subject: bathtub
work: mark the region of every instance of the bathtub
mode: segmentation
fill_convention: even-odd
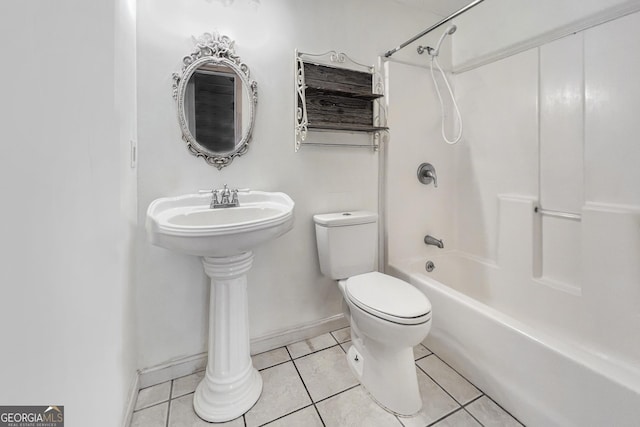
[[[474,277],[490,278],[495,266],[457,253],[446,253],[438,257],[428,258],[435,263],[435,270],[429,274],[425,269],[426,258],[404,260],[389,263],[387,272],[414,285],[428,297],[433,307],[433,325],[425,344],[488,395],[527,426],[640,426],[640,381],[636,371],[612,362],[606,356],[598,355],[545,332],[536,329],[488,305],[491,288],[485,279],[474,281]]]

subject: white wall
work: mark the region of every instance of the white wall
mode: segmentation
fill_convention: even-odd
[[[296,202],[296,221],[294,229],[286,235],[256,250],[254,265],[249,275],[250,328],[252,339],[341,314],[341,297],[335,284],[321,276],[316,253],[312,214],[355,209],[376,210],[378,201],[378,154],[365,149],[303,147],[298,153],[294,153],[294,48],[314,54],[334,50],[345,52],[358,62],[375,64],[378,56],[419,31],[436,17],[381,0],[371,1],[261,1],[237,0],[226,7],[222,1],[144,1],[138,3],[139,218],[142,224],[149,203],[156,198],[227,185],[235,187],[287,192]],[[236,40],[236,51],[251,70],[252,78],[258,82],[259,97],[255,129],[249,152],[221,171],[190,155],[182,142],[171,92],[171,73],[179,71],[182,58],[192,50],[191,38],[215,30]],[[208,284],[199,259],[150,246],[141,226],[137,235],[138,248],[137,302],[140,367],[150,367],[178,357],[196,354],[205,351],[208,308]],[[363,135],[339,134],[309,135],[310,140],[362,142]]]
[[[71,0],[52,2],[5,1],[0,4],[0,45],[4,60],[0,75],[4,83],[1,122],[0,174],[3,202],[1,218],[0,269],[0,332],[2,348],[0,403],[31,405],[55,404],[64,405],[68,425],[83,425],[112,426],[121,424],[128,390],[135,375],[135,349],[131,327],[133,308],[128,266],[131,229],[127,219],[135,208],[131,197],[121,197],[121,190],[135,186],[135,177],[128,171],[114,99],[114,88],[125,106],[130,104],[133,92],[123,97],[113,69],[124,53],[114,39],[116,21],[128,21],[121,8],[112,2],[95,3]]]
[[[387,231],[387,257],[389,262],[419,255],[436,255],[441,250],[433,246],[426,246],[423,241],[426,234],[443,240],[446,249],[453,245],[454,229],[451,219],[455,189],[455,178],[452,148],[441,139],[441,111],[430,73],[426,67],[402,63],[393,60],[386,63],[386,72],[389,84],[389,115],[390,139],[384,150],[386,169],[384,176],[386,195],[385,199]],[[438,180],[438,188],[431,184],[426,186],[417,181],[417,168],[424,162],[431,163],[435,168]],[[446,126],[447,136],[452,139],[452,126]],[[451,115],[447,113],[447,124],[451,124]]]

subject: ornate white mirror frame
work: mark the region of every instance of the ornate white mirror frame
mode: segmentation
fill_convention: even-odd
[[[214,32],[204,34],[198,39],[194,38],[195,48],[193,52],[183,58],[183,65],[181,73],[173,73],[173,96],[177,103],[178,120],[181,128],[183,138],[190,153],[198,157],[202,157],[207,163],[214,166],[220,170],[231,163],[235,157],[245,154],[248,149],[254,124],[257,101],[257,83],[250,79],[249,67],[241,61],[234,48],[234,41],[227,36],[222,36]],[[193,124],[194,119],[187,117],[190,113],[185,104],[187,98],[188,86],[192,76],[200,69],[211,66],[218,67],[225,67],[229,69],[229,75],[235,74],[242,81],[242,98],[248,101],[247,105],[248,111],[243,113],[234,109],[235,121],[240,116],[243,123],[239,127],[242,133],[235,143],[233,149],[219,151],[210,149],[198,141],[189,126],[189,119]]]

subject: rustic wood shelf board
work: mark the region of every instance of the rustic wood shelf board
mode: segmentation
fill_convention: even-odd
[[[382,108],[381,98],[383,97],[381,79],[374,72],[374,68],[352,61],[344,54],[332,51],[321,55],[304,54],[296,51],[296,87],[297,91],[296,134],[296,150],[300,148],[301,142],[306,139],[306,131],[335,131],[377,133],[389,129],[381,125],[379,112]],[[328,58],[328,64],[319,63],[321,57]],[[373,148],[377,147],[377,134],[373,141]]]

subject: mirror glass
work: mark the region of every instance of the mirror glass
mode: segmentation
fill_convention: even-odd
[[[255,116],[255,108],[257,101],[257,84],[249,79],[249,69],[233,51],[233,43],[228,37],[206,34],[196,41],[196,51],[183,59],[184,65],[182,75],[174,74],[174,95],[178,104],[178,116],[184,139],[191,153],[202,158],[219,169],[228,165],[234,157],[242,155],[247,151]]]

